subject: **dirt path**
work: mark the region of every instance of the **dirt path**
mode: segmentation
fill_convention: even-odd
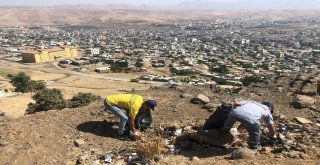
[[[136,75],[124,74],[125,73],[117,74],[110,74],[110,76],[104,74],[102,75],[95,73],[83,73],[67,70],[57,67],[55,67],[50,64],[33,64],[35,65],[27,64],[26,65],[22,64],[16,63],[0,60],[0,87],[3,89],[7,89],[10,91],[14,91],[14,89],[11,85],[9,81],[6,77],[9,73],[13,75],[19,72],[24,72],[28,75],[34,80],[40,80],[46,82],[48,88],[56,88],[62,90],[63,95],[66,99],[70,99],[71,97],[79,92],[91,92],[101,96],[102,97],[112,94],[135,90],[144,90],[149,88],[151,84],[141,83],[142,84],[129,82],[130,78],[125,77],[136,77]],[[8,117],[16,118],[22,116],[27,108],[28,103],[33,101],[30,94],[22,94],[13,93],[13,96],[0,98],[0,111],[5,112]],[[160,85],[163,83],[154,83],[154,84]]]

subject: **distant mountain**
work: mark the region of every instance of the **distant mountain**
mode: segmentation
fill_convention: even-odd
[[[201,0],[199,1],[186,1],[176,6],[175,7],[175,8],[182,9],[320,9],[320,0],[254,0],[232,1],[209,1]]]

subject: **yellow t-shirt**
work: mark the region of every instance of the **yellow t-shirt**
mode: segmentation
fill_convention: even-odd
[[[106,100],[107,103],[112,106],[116,106],[129,112],[129,116],[131,117],[135,117],[138,113],[143,103],[143,99],[142,96],[134,94],[119,94],[115,95],[112,95],[107,97]]]

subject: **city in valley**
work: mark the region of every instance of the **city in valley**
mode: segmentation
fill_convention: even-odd
[[[63,5],[42,7],[0,7],[0,152],[0,160],[5,164],[140,164],[219,164],[318,164],[320,156],[320,96],[320,10],[278,9],[263,10],[251,9],[167,9],[144,6],[130,6]],[[262,124],[260,141],[263,149],[255,153],[243,153],[238,159],[233,150],[247,146],[248,133],[238,128],[239,139],[227,147],[210,143],[208,139],[198,139],[176,142],[179,137],[188,134],[193,135],[222,103],[230,103],[239,98],[259,101],[273,101],[275,108],[274,120],[278,139],[270,142],[266,134],[267,127]],[[158,105],[153,113],[153,126],[145,132],[141,141],[125,141],[115,138],[112,131],[117,128],[118,119],[102,109],[103,99],[109,95],[120,93],[133,93],[157,100]],[[63,96],[63,106],[55,106],[39,101],[39,97],[50,98],[52,105],[57,97],[49,97],[55,94]],[[96,98],[89,104],[82,104],[80,97]]]

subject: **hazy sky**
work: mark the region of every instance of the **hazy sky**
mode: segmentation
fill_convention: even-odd
[[[174,5],[187,1],[193,1],[191,0],[0,0],[0,6],[49,6],[53,5],[70,4],[120,4],[139,5]],[[248,0],[204,0],[207,1],[221,1],[225,2],[226,1],[228,2],[233,1],[246,1]]]
[[[223,9],[232,8],[260,9],[320,9],[320,0],[0,0],[0,6],[48,6],[61,5],[68,4],[66,5],[75,4],[85,4],[102,5],[115,4],[138,5],[143,5],[168,6],[176,8],[179,3],[178,9],[179,7],[187,8],[210,8],[208,9],[219,8]],[[192,1],[197,3],[182,3]]]

